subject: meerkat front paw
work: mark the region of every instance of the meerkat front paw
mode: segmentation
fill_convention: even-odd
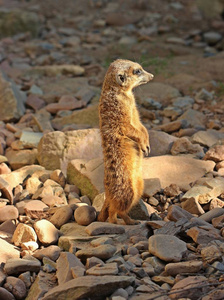
[[[149,156],[150,151],[151,149],[150,150],[150,145],[149,144],[147,145],[145,144],[141,146],[141,150],[143,151],[145,156]]]

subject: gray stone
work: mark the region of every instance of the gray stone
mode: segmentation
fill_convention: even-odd
[[[0,287],[0,299],[9,300],[15,300],[16,298],[8,291],[4,288],[2,287]]]
[[[80,261],[74,254],[67,252],[61,252],[61,253],[57,261],[57,270],[56,275],[58,279],[58,285],[63,284],[68,281],[72,279],[73,279],[72,273],[71,270],[72,267],[78,267],[84,269],[86,268],[84,266]]]
[[[212,129],[209,129],[205,131],[199,131],[195,133],[192,137],[192,142],[197,143],[203,146],[207,147],[211,147],[215,144],[219,142],[217,141],[224,139],[224,132],[220,132],[216,130]]]
[[[92,236],[96,235],[105,234],[121,234],[125,233],[125,229],[124,226],[103,222],[93,222],[85,228],[85,230],[88,234]]]
[[[81,206],[76,209],[74,213],[74,216],[77,223],[81,225],[86,226],[90,224],[95,221],[96,217],[96,211],[94,207],[86,205],[87,206]]]
[[[108,275],[110,276],[104,275],[106,276],[87,276],[81,277],[71,280],[64,284],[50,290],[43,298],[43,300],[50,300],[67,298],[74,299],[88,298],[96,294],[101,296],[105,298],[113,293],[116,289],[121,288],[126,288],[134,282],[134,278],[129,276],[116,276]]]
[[[220,41],[222,39],[222,35],[221,34],[217,32],[210,31],[203,34],[203,35],[205,42],[206,42],[210,45],[213,45]]]
[[[26,287],[24,282],[20,279],[12,276],[8,276],[6,280],[6,282],[4,286],[12,287],[12,292],[15,297],[17,300],[21,300],[25,298],[27,293]]]
[[[26,296],[26,300],[37,300],[42,299],[45,294],[50,290],[57,286],[57,284],[55,274],[52,274],[44,272],[41,270],[38,274],[35,280],[30,289],[27,298]]]
[[[22,131],[22,133],[20,137],[20,141],[22,144],[24,148],[37,148],[38,145],[41,138],[42,138],[43,134],[42,132],[36,132]]]
[[[194,100],[194,99],[188,96],[184,96],[186,97],[179,97],[172,100],[173,107],[174,106],[182,109],[186,109],[191,108],[195,101]]]
[[[41,263],[40,262],[36,260],[20,259],[8,259],[4,267],[5,272],[9,275],[16,275],[27,271],[34,272],[39,272],[41,265]]]
[[[177,262],[181,260],[184,255],[187,251],[186,243],[174,236],[162,234],[158,234],[158,235],[151,236],[149,239],[149,252],[152,254],[165,261],[172,262]]]
[[[55,227],[59,228],[70,220],[72,216],[73,212],[73,210],[68,206],[63,206],[56,210],[56,211],[52,217],[51,216],[50,221]]]
[[[208,92],[206,89],[202,88],[196,95],[197,100],[198,99],[201,99],[206,101],[213,100],[214,97],[213,93]]]
[[[47,257],[52,260],[55,261],[57,260],[62,250],[61,248],[55,245],[50,245],[52,246],[45,247],[41,249],[36,250],[32,255],[36,258],[40,260],[41,260],[45,257]]]
[[[190,127],[197,127],[197,126],[201,127],[205,127],[206,121],[206,117],[203,113],[192,109],[188,109],[177,119],[180,120],[187,120],[188,123]]]

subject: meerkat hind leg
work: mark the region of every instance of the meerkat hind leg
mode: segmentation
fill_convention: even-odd
[[[136,225],[140,223],[138,220],[131,219],[126,212],[120,212],[118,213],[119,215],[124,221],[126,225]]]
[[[109,211],[109,222],[112,223],[117,224],[118,220],[117,219],[117,212],[114,210],[110,208]]]

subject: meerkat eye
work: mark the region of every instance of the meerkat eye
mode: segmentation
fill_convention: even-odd
[[[137,70],[133,70],[133,74],[136,75],[140,75],[142,72],[142,70],[140,69],[135,69]]]
[[[125,76],[123,75],[119,75],[119,77],[122,83],[123,82],[125,81]]]

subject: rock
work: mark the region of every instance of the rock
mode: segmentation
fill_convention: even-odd
[[[185,120],[187,121],[189,126],[192,127],[197,127],[197,126],[201,127],[205,127],[206,121],[206,117],[203,113],[192,109],[188,109],[177,119],[180,120]]]
[[[202,157],[204,156],[204,152],[202,147],[200,145],[196,144],[192,144],[187,137],[182,137],[175,141],[174,142],[172,146],[171,151],[170,151],[172,155],[176,155],[185,153],[188,154],[188,153],[197,154],[198,157]]]
[[[120,45],[127,45],[129,46],[137,43],[137,39],[134,37],[123,36],[123,38],[122,36],[118,42]]]
[[[81,277],[85,275],[85,269],[83,268],[81,268],[77,266],[76,267],[72,267],[71,270],[73,279],[74,278],[76,278]]]
[[[38,145],[41,138],[42,138],[43,134],[42,132],[36,132],[22,131],[22,133],[20,137],[20,141],[24,148],[37,148]]]
[[[205,160],[211,160],[217,163],[218,162],[224,161],[224,145],[217,145],[213,147],[208,150],[203,158]]]
[[[23,167],[28,165],[32,165],[36,163],[37,163],[37,149],[33,148],[35,149],[27,150],[29,149],[23,150],[13,150],[9,148],[8,147],[5,154],[7,158],[12,169],[15,170]]]
[[[23,183],[26,178],[32,176],[33,173],[37,171],[43,171],[44,169],[44,168],[38,165],[32,165],[30,166],[26,166],[14,171],[9,174],[1,175],[0,178],[2,178],[6,180],[11,188],[11,189]]]
[[[75,220],[79,225],[83,225],[86,226],[90,224],[95,221],[96,217],[96,211],[94,207],[90,206],[81,206],[76,209],[74,213]]]
[[[56,275],[58,279],[58,283],[59,285],[63,284],[68,281],[72,279],[73,279],[72,273],[71,270],[72,267],[78,267],[82,269],[85,269],[84,265],[80,262],[80,261],[74,254],[67,252],[61,252],[61,253],[57,261],[57,270]]]
[[[207,278],[203,276],[188,276],[188,277],[179,281],[173,286],[171,290],[172,294],[168,295],[172,299],[189,298],[193,300],[197,300],[198,299],[198,295],[206,294],[209,290],[209,286],[207,284]]]
[[[211,264],[217,260],[220,261],[222,261],[222,254],[218,247],[215,245],[207,245],[209,246],[205,247],[201,250],[201,254],[202,258],[206,263]]]
[[[222,208],[221,208],[217,207],[219,208],[214,208],[214,209],[208,212],[207,212],[201,216],[200,215],[200,219],[205,221],[207,222],[211,222],[213,218],[219,217],[220,216],[224,214],[224,209]]]
[[[42,299],[43,297],[48,291],[56,286],[57,286],[57,284],[55,274],[52,274],[44,272],[41,270],[38,274],[35,280],[30,289],[27,297],[26,300],[35,300]]]
[[[2,287],[0,287],[0,299],[9,300],[15,300],[15,297],[8,291],[4,288]]]
[[[13,203],[13,197],[12,188],[8,182],[8,181],[4,179],[4,176],[0,176],[0,190],[2,194],[5,198],[9,199],[11,204]]]
[[[196,95],[196,97],[195,95],[196,99],[204,100],[206,101],[213,100],[213,93],[208,92],[206,89],[202,88]]]
[[[161,191],[161,184],[159,179],[157,178],[150,179],[149,177],[149,179],[145,179],[144,182],[144,195],[148,197],[150,197],[157,193]]]
[[[159,129],[168,133],[171,133],[177,131],[183,126],[184,120],[178,120],[176,121],[171,122],[164,124],[163,124],[159,126],[158,125],[158,129]]]
[[[184,96],[186,97],[179,97],[172,100],[172,103],[174,107],[177,107],[181,109],[187,109],[191,108],[195,101],[194,100],[194,99],[188,96]]]
[[[40,260],[44,258],[42,257],[47,257],[52,260],[55,261],[57,260],[62,250],[61,249],[61,248],[55,245],[50,245],[52,246],[45,247],[41,249],[36,250],[33,254],[34,257]]]
[[[212,18],[218,16],[222,13],[223,9],[223,5],[221,1],[217,0],[213,1],[213,3],[212,3],[208,0],[197,0],[196,5],[197,3],[197,6],[204,15],[208,18]]]
[[[0,225],[0,231],[4,231],[13,235],[16,229],[16,227],[15,222],[11,220],[8,220],[4,222]]]
[[[218,143],[219,140],[224,139],[224,133],[213,129],[209,129],[205,131],[199,131],[195,133],[192,137],[192,141],[193,143],[197,143],[203,146],[207,147],[211,147],[215,144]]]
[[[116,289],[121,288],[125,288],[132,284],[135,278],[128,276],[114,276],[110,275],[100,276],[89,276],[81,277],[71,280],[64,284],[55,288],[51,289],[43,298],[43,300],[48,300],[65,297],[69,297],[73,299],[86,298],[90,297],[94,294],[99,294],[104,298],[112,294]]]
[[[56,182],[62,186],[64,188],[66,183],[66,179],[64,175],[61,170],[54,170],[50,175],[50,179],[54,180]]]
[[[44,245],[46,245],[55,244],[57,241],[59,237],[59,235],[58,231],[54,225],[50,222],[47,220],[43,220],[40,220],[35,223],[34,224],[34,228],[38,237],[39,241]]]
[[[125,233],[125,229],[124,226],[103,222],[94,222],[85,228],[85,231],[91,236],[93,236],[103,234],[121,234]]]
[[[73,124],[79,125],[82,129],[82,126],[94,127],[98,127],[99,125],[99,121],[98,104],[94,104],[84,109],[75,111],[71,114],[67,116],[55,118],[56,119],[52,120],[52,125],[55,129],[60,130],[64,129],[65,128],[70,125],[75,125]]]
[[[113,246],[108,244],[104,244],[106,245],[102,245],[95,248],[86,249],[80,250],[76,252],[76,256],[82,260],[80,261],[86,261],[87,258],[94,256],[103,260],[106,260],[112,257],[116,251],[116,247]]]
[[[140,104],[145,108],[149,110],[160,110],[162,108],[162,104],[160,102],[153,100],[155,99],[149,98],[145,98],[147,99],[141,98],[143,99],[139,99],[138,103],[139,101],[139,105]]]
[[[173,197],[178,196],[181,192],[180,188],[175,184],[171,184],[171,185],[165,188],[163,192],[164,192],[165,195],[169,197]]]
[[[36,242],[37,240],[37,236],[33,228],[32,227],[25,224],[19,223],[18,226],[17,226],[12,238],[12,242],[17,246],[21,246],[22,243],[24,243],[32,241]]]
[[[167,84],[155,82],[151,82],[149,85],[145,85],[141,87],[141,89],[136,90],[136,98],[144,98],[150,97],[161,102],[163,102],[181,96],[179,91],[175,88]],[[144,96],[145,94],[146,96],[146,97]]]
[[[39,200],[31,200],[27,202],[24,207],[24,210],[26,214],[32,213],[33,211],[36,212],[41,212],[45,211],[43,210],[48,208],[48,206],[41,201]]]
[[[197,202],[201,204],[205,204],[209,202],[212,198],[219,196],[219,190],[217,195],[215,192],[215,191],[210,188],[206,186],[194,186],[184,194],[181,200],[182,201],[189,199],[193,199]]]
[[[0,175],[3,174],[10,174],[11,173],[11,169],[3,162],[4,163],[0,163]],[[1,162],[1,158],[0,160]]]
[[[150,253],[161,259],[165,261],[172,262],[172,261],[177,262],[181,260],[184,255],[185,255],[187,250],[186,243],[174,236],[162,234],[156,234],[158,235],[151,236],[149,239],[149,253]]]
[[[45,105],[45,101],[40,98],[37,95],[31,94],[30,93],[26,100],[26,105],[30,107],[36,111],[44,107]]]
[[[192,227],[187,231],[187,235],[191,237],[195,243],[200,244],[205,244],[205,245],[214,240],[223,240],[218,230],[214,228],[212,229],[207,230],[197,227]]]
[[[0,36],[2,37],[6,37],[15,35],[15,34],[27,32],[31,33],[31,35],[36,36],[39,31],[40,27],[40,20],[37,14],[33,12],[29,12],[24,10],[13,9],[15,10],[1,10],[0,15],[1,15],[0,30]]]
[[[8,259],[4,267],[5,272],[9,275],[16,275],[27,271],[34,272],[39,272],[41,266],[40,262],[36,260],[21,259],[17,258],[19,259]]]
[[[151,214],[155,212],[155,210],[151,205],[146,202],[144,202],[141,198],[138,203],[136,205],[132,206],[129,212],[128,213],[131,218],[137,220],[149,220],[151,215]]]
[[[143,178],[148,179],[159,178],[162,189],[166,187],[173,183],[177,184],[181,189],[189,189],[189,184],[202,177],[208,172],[213,170],[214,166],[214,162],[206,161],[209,164],[204,164],[205,161],[202,161],[195,159],[187,157],[172,156],[164,155],[164,156],[145,158],[143,161]]]
[[[7,205],[1,208],[0,209],[0,223],[2,223],[8,220],[10,220],[17,219],[19,215],[18,209],[15,206],[11,205]]]
[[[86,272],[87,275],[101,276],[108,275],[117,275],[119,270],[118,269],[117,263],[113,262],[115,263],[108,263],[102,266],[97,266],[99,265],[93,266],[94,267],[88,269]]]
[[[92,201],[92,206],[97,210],[95,211],[100,212],[103,206],[105,199],[105,193],[101,193],[97,195]]]
[[[33,252],[37,249],[39,248],[39,247],[38,243],[33,241],[31,241],[27,242],[21,243],[21,246],[22,250],[27,250]]]
[[[60,111],[62,110],[64,111],[69,110],[79,109],[85,107],[86,105],[84,102],[77,99],[72,96],[66,95],[68,96],[63,96],[59,99],[58,103],[51,103],[46,106],[45,109],[49,112],[53,114],[55,114]]]
[[[78,186],[80,190],[83,195],[87,195],[92,201],[100,192],[101,194],[104,190],[103,179],[104,168],[102,158],[96,158],[91,160],[77,159],[70,162],[69,162],[67,170],[67,181],[71,184]]]
[[[26,287],[24,283],[21,279],[15,277],[9,276],[8,276],[6,280],[6,282],[4,286],[9,288],[17,300],[21,300],[25,298],[27,293]]]
[[[173,276],[175,276],[179,274],[197,273],[201,270],[203,266],[203,262],[202,261],[194,260],[190,261],[173,263],[168,263],[165,267],[165,272],[170,275]]]
[[[202,300],[206,300],[215,299],[213,300],[219,299],[217,300],[221,299],[220,300],[224,298],[224,291],[221,289],[214,289],[214,291],[209,292],[209,294],[202,297]]]
[[[32,195],[36,193],[38,189],[40,189],[43,185],[43,183],[36,177],[31,177],[27,179],[26,185],[26,189],[29,193],[30,194]]]
[[[63,75],[70,74],[74,76],[79,76],[84,74],[85,70],[83,67],[76,65],[47,65],[43,66],[36,66],[26,72],[26,74],[36,74],[40,76],[44,76],[43,75],[52,77],[60,75]]]
[[[176,205],[171,205],[170,207],[169,205],[167,217],[170,221],[175,221],[175,222],[182,218],[185,218],[189,220],[194,217],[193,216],[193,215],[180,207]]]
[[[87,129],[85,130],[69,131],[64,133],[58,131],[45,134],[41,140],[38,146],[38,155],[37,157],[40,164],[49,170],[61,169],[66,170],[66,166],[65,168],[63,164],[67,165],[67,162],[73,159],[89,159],[98,157],[102,157],[101,141],[99,131],[98,129]],[[92,150],[90,155],[89,151],[89,146]]]
[[[0,238],[0,251],[1,263],[5,263],[7,261],[12,258],[16,258],[15,259],[20,257],[20,251],[15,248],[14,245],[12,245],[3,239]]]
[[[177,138],[173,136],[163,132],[153,130],[149,130],[149,138],[151,146],[151,149],[150,156],[157,156],[169,154],[172,146],[175,140],[177,140]]]
[[[47,195],[49,196],[45,196],[42,198],[42,202],[49,206],[50,207],[59,206],[63,204],[65,204],[63,199],[60,197],[53,195]]]
[[[59,228],[64,224],[68,222],[72,216],[73,212],[73,210],[68,206],[64,206],[58,209],[57,209],[53,216],[50,218],[50,222],[56,227]]]
[[[222,38],[222,35],[221,34],[217,32],[210,31],[205,33],[204,32],[203,37],[206,43],[208,43],[210,45],[214,45],[218,43]]]
[[[24,113],[25,111],[24,102],[25,104],[25,99],[24,94],[20,91],[16,85],[16,84],[9,80],[0,72],[0,100],[1,108],[0,117],[0,121],[7,121],[20,118]],[[1,30],[1,22],[0,24],[0,32]]]
[[[205,213],[203,209],[196,198],[191,197],[189,198],[183,202],[181,203],[181,207],[185,210],[192,214],[199,215],[201,215]]]

